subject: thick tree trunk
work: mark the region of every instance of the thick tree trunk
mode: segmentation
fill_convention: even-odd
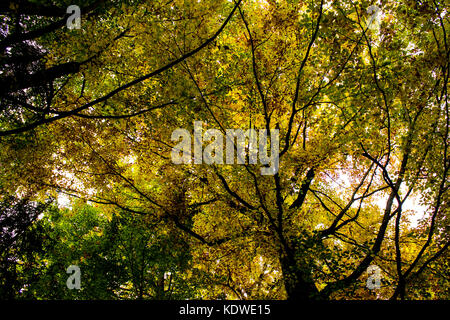
[[[308,270],[302,270],[301,267],[297,266],[294,259],[289,257],[285,257],[281,259],[281,264],[284,282],[288,300],[315,300],[319,299],[319,292]]]

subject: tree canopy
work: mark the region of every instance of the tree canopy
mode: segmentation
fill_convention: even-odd
[[[0,45],[0,266],[1,298],[18,299],[449,299],[449,123],[448,86],[450,63],[448,2],[439,0],[415,1],[387,0],[381,4],[363,0],[308,1],[278,0],[166,0],[162,1],[126,0],[105,1],[25,0],[0,3],[1,28]],[[204,130],[251,129],[279,130],[279,169],[272,175],[261,175],[261,163],[225,164],[175,164],[170,155],[176,143],[170,136],[178,127],[194,132],[194,121],[202,121]],[[74,264],[81,268],[81,290],[67,289],[67,267]],[[67,5],[80,5],[81,29],[67,28]],[[369,284],[375,266],[380,283],[374,290]],[[251,148],[247,139],[244,150]]]

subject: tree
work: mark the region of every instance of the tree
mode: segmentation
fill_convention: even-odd
[[[194,55],[216,39],[236,11],[237,4],[217,31],[204,41],[188,51],[184,52],[178,57],[161,65],[157,64],[155,70],[129,80],[115,85],[102,94],[97,82],[86,78],[83,68],[95,69],[99,65],[103,66],[97,73],[109,68],[103,63],[105,58],[113,59],[113,64],[122,57],[116,51],[115,44],[124,37],[135,38],[129,35],[132,23],[128,20],[124,26],[110,14],[118,11],[114,6],[121,5],[120,1],[109,2],[113,9],[104,16],[98,16],[104,9],[104,1],[100,0],[88,4],[80,9],[89,18],[95,17],[97,21],[91,19],[87,21],[94,34],[71,37],[60,30],[65,24],[70,15],[66,14],[62,6],[47,6],[23,0],[17,4],[10,2],[0,10],[5,16],[4,26],[6,33],[0,44],[0,48],[3,52],[2,75],[0,83],[5,92],[0,96],[1,115],[4,120],[0,124],[0,137],[26,132],[39,126],[72,116],[102,118],[110,118],[111,115],[87,115],[82,111],[92,109],[101,103],[104,109],[106,104],[119,93],[146,80],[156,76]],[[166,3],[141,4],[136,2],[144,12],[144,17],[155,15],[157,19],[164,19],[167,11],[174,9]],[[64,40],[77,42],[71,53],[65,52],[72,56],[66,60],[53,56],[51,50],[45,49],[53,46],[58,42],[62,42],[64,47],[69,46]],[[75,98],[72,93],[69,99],[59,92],[70,82],[74,82],[81,87],[79,96]],[[41,20],[36,21],[36,17],[62,17],[43,26]],[[150,111],[147,109],[141,109],[129,114],[112,115],[112,117],[128,117]],[[96,97],[91,97],[85,92],[90,90],[90,85],[96,89],[97,93]],[[95,27],[103,25],[105,19],[108,19],[107,27],[102,30]],[[170,101],[151,108],[160,108],[173,103]],[[139,8],[122,6],[122,10],[135,10]],[[161,34],[161,26],[155,23],[157,32]],[[102,35],[102,43],[96,40]],[[60,108],[61,104],[65,104],[65,108]],[[118,28],[120,33],[114,33]],[[167,19],[173,19],[170,15]],[[158,41],[157,37],[152,41]]]
[[[186,273],[190,263],[190,250],[185,240],[175,233],[157,229],[146,221],[146,217],[129,215],[123,212],[114,213],[109,219],[99,210],[80,201],[75,201],[70,209],[59,209],[55,206],[48,207],[39,220],[33,223],[34,238],[21,236],[28,242],[23,241],[23,248],[15,258],[15,268],[9,267],[18,278],[16,287],[7,284],[12,282],[6,278],[5,292],[11,294],[10,298],[29,299],[176,299],[195,296],[196,291],[191,284],[195,281]],[[80,290],[70,289],[66,284],[69,275],[66,271],[72,265],[80,267]],[[9,245],[9,253],[14,252],[15,246]]]
[[[341,0],[332,3],[295,1],[246,1],[233,4],[173,1],[157,15],[145,4],[126,5],[120,15],[89,27],[88,43],[101,32],[112,37],[115,30],[130,30],[84,70],[84,75],[67,83],[54,105],[68,111],[47,126],[33,126],[33,132],[43,140],[51,138],[55,145],[35,142],[53,157],[48,168],[53,174],[40,175],[34,184],[36,189],[57,191],[89,200],[106,214],[117,211],[146,218],[124,224],[123,233],[133,234],[140,224],[168,234],[164,241],[186,237],[193,265],[202,273],[203,289],[197,291],[202,297],[315,299],[372,298],[396,299],[446,297],[447,282],[439,278],[445,272],[448,253],[448,140],[449,120],[447,91],[449,70],[446,8],[444,3],[436,1],[412,2],[386,1],[377,24],[367,9],[371,3]],[[272,175],[260,175],[261,164],[223,165],[191,164],[175,165],[171,160],[171,134],[177,127],[192,131],[195,119],[203,121],[205,128],[215,128],[224,133],[227,128],[280,130],[280,168]],[[51,59],[67,60],[74,51],[84,60],[95,50],[73,40],[78,38],[74,34],[61,44],[52,44]],[[372,292],[365,287],[369,265],[377,265],[383,272],[382,288]],[[144,285],[133,267],[128,268],[135,297],[144,297]],[[424,208],[424,218],[416,227],[412,221],[419,212],[410,206],[419,201]],[[132,244],[141,248],[150,234],[142,233]],[[189,258],[175,255],[175,261]]]
[[[13,299],[20,295],[20,292],[28,285],[36,281],[36,279],[30,270],[39,267],[41,262],[35,256],[43,253],[44,239],[45,238],[42,226],[35,223],[36,219],[45,211],[50,203],[37,203],[23,199],[17,199],[13,197],[9,197],[0,203],[0,212],[2,213],[0,217],[0,249],[1,253],[0,258],[0,282],[1,286],[0,291],[0,299]]]

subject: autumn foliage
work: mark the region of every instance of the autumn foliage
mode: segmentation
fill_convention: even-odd
[[[449,119],[449,2],[384,0],[381,5],[370,1],[202,0],[26,1],[3,1],[0,7],[0,297],[14,299],[434,299],[449,299]],[[193,132],[194,121],[201,121],[205,129],[279,129],[279,171],[272,175],[261,175],[261,164],[173,164],[171,133],[179,127]],[[78,264],[82,274],[80,291],[66,288],[66,267]],[[72,3],[81,7],[81,29],[68,29],[66,7]],[[371,265],[380,269],[380,286],[368,288]]]

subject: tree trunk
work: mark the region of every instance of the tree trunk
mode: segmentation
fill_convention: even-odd
[[[308,270],[303,270],[295,263],[295,259],[291,257],[285,257],[281,259],[281,265],[285,288],[287,295],[287,300],[315,300],[319,299],[319,292]]]

